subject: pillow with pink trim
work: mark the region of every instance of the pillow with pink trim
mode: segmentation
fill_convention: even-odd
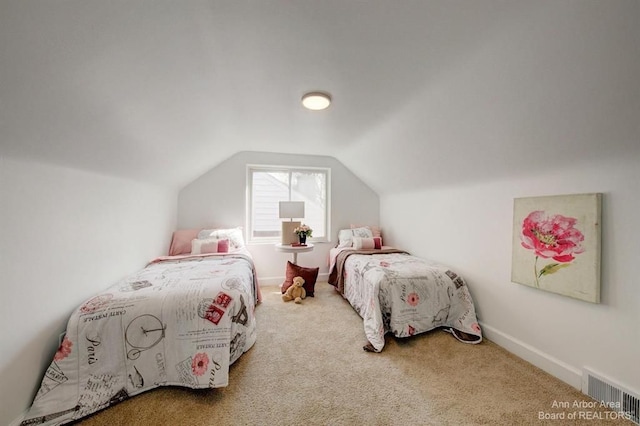
[[[192,245],[192,240],[198,236],[199,229],[185,229],[181,230],[176,230],[173,234],[171,243],[169,251],[169,256],[173,256],[178,255],[187,254],[191,253]]]
[[[192,240],[192,248],[191,253],[194,254],[223,253],[229,253],[229,239],[212,239],[196,239]]]
[[[382,246],[380,237],[365,238],[359,237],[353,237],[353,247],[358,250],[359,249],[381,249]]]

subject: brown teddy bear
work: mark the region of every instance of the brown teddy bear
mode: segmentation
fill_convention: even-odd
[[[298,304],[306,297],[306,291],[303,286],[304,282],[305,282],[303,278],[299,276],[293,277],[293,283],[286,291],[282,296],[283,301],[287,302],[292,300]]]

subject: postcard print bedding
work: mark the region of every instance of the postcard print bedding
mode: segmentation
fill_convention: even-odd
[[[344,275],[344,296],[363,318],[366,337],[376,351],[381,351],[385,345],[384,334],[391,331],[396,337],[407,337],[441,327],[451,331],[461,331],[467,334],[470,339],[460,339],[460,333],[453,335],[466,343],[479,343],[482,338],[481,330],[477,320],[473,301],[463,278],[445,266],[404,253],[367,255],[352,254],[345,258]]]
[[[214,388],[228,385],[228,367],[253,345],[256,339],[254,311],[258,292],[252,259],[246,254],[171,258],[153,263],[88,300],[76,309],[69,320],[65,337],[46,372],[32,406],[20,425],[58,425],[81,418],[132,396],[159,386],[172,385],[194,388]]]

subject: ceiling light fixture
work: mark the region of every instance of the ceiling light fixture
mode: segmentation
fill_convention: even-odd
[[[312,110],[322,110],[328,108],[331,102],[331,97],[328,93],[322,92],[310,92],[303,95],[302,99],[302,103],[305,108]]]

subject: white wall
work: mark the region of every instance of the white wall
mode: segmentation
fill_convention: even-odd
[[[327,260],[330,248],[334,246],[339,229],[348,228],[352,222],[375,225],[379,224],[379,197],[371,189],[333,157],[282,154],[259,152],[240,152],[220,164],[181,190],[178,201],[178,228],[217,227],[226,227],[245,226],[246,215],[245,204],[247,164],[319,167],[327,167],[331,169],[331,229],[332,243],[316,243],[313,253],[303,253],[298,255],[298,265],[312,267],[319,266],[321,274],[326,274],[328,270]],[[284,277],[286,261],[293,257],[285,253],[275,252],[273,244],[253,244],[248,247],[254,258],[259,279],[262,284],[274,284]]]
[[[402,247],[419,256],[434,259],[450,265],[465,275],[478,309],[479,318],[488,337],[524,358],[562,379],[579,388],[581,369],[586,366],[635,391],[640,391],[640,292],[638,286],[640,282],[640,223],[637,218],[640,207],[640,158],[631,151],[627,160],[610,160],[594,158],[591,162],[533,176],[381,196],[381,220],[387,241]],[[592,304],[510,282],[512,232],[513,198],[532,196],[603,192],[601,304]]]
[[[0,271],[0,405],[0,424],[6,425],[17,419],[30,406],[43,374],[58,346],[58,335],[65,329],[68,316],[77,305],[122,277],[145,266],[147,261],[158,255],[165,254],[176,222],[176,191],[168,191],[144,184],[63,168],[0,158]]]

